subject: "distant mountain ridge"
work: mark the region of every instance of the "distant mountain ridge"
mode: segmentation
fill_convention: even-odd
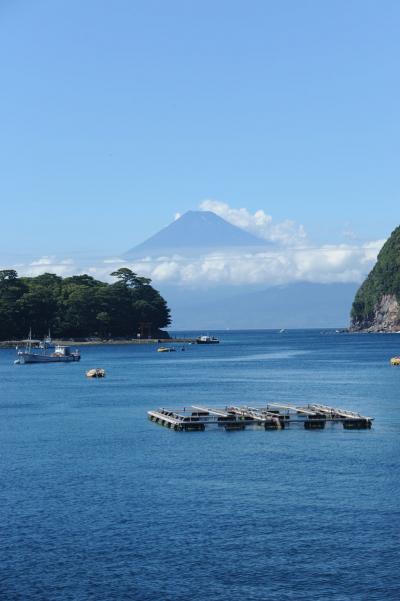
[[[188,252],[192,251],[197,253],[202,249],[206,250],[236,247],[264,247],[269,245],[268,241],[264,240],[253,235],[240,228],[229,223],[211,211],[189,211],[145,241],[126,252],[124,256],[129,259],[147,255],[153,256],[158,255]]]
[[[301,282],[291,284],[261,288],[249,287],[245,288],[227,287],[204,290],[199,290],[165,285],[161,286],[162,293],[167,299],[173,315],[172,330],[219,329],[322,328],[345,328],[348,323],[350,307],[358,286],[356,283],[337,283],[325,284]]]
[[[400,225],[393,232],[380,251],[375,266],[357,292],[353,303],[351,315],[351,331],[387,332],[400,331]]]

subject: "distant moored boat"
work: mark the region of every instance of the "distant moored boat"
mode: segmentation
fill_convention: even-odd
[[[220,342],[219,339],[213,336],[204,335],[196,338],[196,343],[199,344],[216,344]]]
[[[91,369],[86,372],[86,376],[89,378],[104,378],[106,374],[105,375],[105,370],[102,368],[95,368]]]

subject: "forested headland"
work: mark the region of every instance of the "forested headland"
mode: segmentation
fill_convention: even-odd
[[[137,337],[138,333],[146,337],[158,337],[161,329],[171,324],[170,311],[165,300],[156,289],[152,288],[150,279],[139,276],[127,268],[122,268],[110,274],[117,279],[111,284],[100,281],[87,274],[63,278],[55,274],[47,273],[34,277],[19,277],[15,270],[0,270],[0,340],[14,340],[25,338],[31,329],[33,336],[41,338],[50,330],[54,338],[76,338],[99,337],[104,338],[127,337]]]
[[[357,292],[352,308],[351,316],[352,322],[350,328],[354,331],[400,331],[400,226],[393,231],[378,255],[376,264]]]

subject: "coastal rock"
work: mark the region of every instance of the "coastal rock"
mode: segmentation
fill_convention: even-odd
[[[374,312],[372,320],[353,321],[351,329],[353,331],[376,332],[385,332],[400,331],[400,306],[394,294],[384,294],[375,306]]]
[[[357,292],[352,306],[350,331],[357,332],[400,332],[400,225],[393,232],[382,248],[378,256],[377,262],[367,278]]]

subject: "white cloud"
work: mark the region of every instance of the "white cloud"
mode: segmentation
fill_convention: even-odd
[[[36,260],[35,260],[28,264],[19,264],[18,266],[14,266],[20,275],[31,276],[36,276],[45,273],[54,273],[65,277],[74,274],[82,273],[82,271],[75,263],[73,259],[68,258],[59,260],[54,256],[43,256]]]
[[[274,224],[272,217],[260,209],[253,214],[245,208],[236,209],[231,207],[226,203],[209,199],[201,202],[200,209],[206,211],[212,211],[230,223],[247,231],[263,239],[276,243],[287,245],[303,245],[307,240],[307,235],[302,224],[297,224],[293,221],[289,220]]]
[[[372,267],[385,240],[379,240],[358,246],[344,244],[315,247],[286,248],[255,253],[223,252],[213,252],[194,258],[187,258],[177,255],[169,257],[147,258],[125,264],[137,273],[151,278],[156,283],[173,283],[177,285],[199,287],[205,286],[232,285],[236,286],[253,284],[264,285],[276,285],[299,281],[326,283],[341,282],[361,282]],[[106,278],[110,271],[110,264],[93,267],[91,273],[100,278]],[[117,262],[113,268],[119,267]]]
[[[378,253],[385,241],[379,240],[357,246],[345,244],[316,247],[281,248],[269,251],[240,253],[239,251],[210,253],[194,258],[187,258],[177,255],[154,258],[148,257],[132,262],[116,258],[110,258],[94,264],[78,265],[72,258],[62,259],[52,256],[44,256],[27,264],[13,265],[20,275],[34,276],[45,272],[56,273],[64,277],[77,274],[88,273],[96,278],[111,281],[110,273],[121,266],[128,267],[141,275],[151,278],[155,285],[162,283],[173,283],[177,285],[198,287],[224,285],[276,285],[299,281],[326,283],[341,282],[361,282],[374,264]]]
[[[54,260],[54,257],[44,256],[37,260],[31,262],[30,265],[33,266],[47,265],[51,265]]]

